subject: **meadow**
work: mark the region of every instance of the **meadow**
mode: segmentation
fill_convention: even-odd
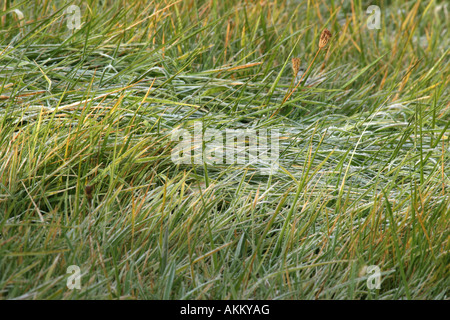
[[[227,1],[205,0],[111,1],[7,1],[0,4],[0,299],[449,299],[450,137],[450,47],[448,2],[436,1],[293,0]],[[175,163],[171,157],[177,142],[171,137],[174,130],[194,131],[195,124],[224,133],[227,129],[276,130],[279,134],[278,170],[264,175],[264,163]],[[320,40],[325,28],[331,33],[325,45]],[[73,270],[79,273],[79,287],[73,287]],[[370,5],[378,5],[373,16],[366,11]]]

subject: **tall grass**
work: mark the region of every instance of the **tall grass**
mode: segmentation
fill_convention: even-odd
[[[4,299],[428,299],[448,299],[449,277],[450,148],[449,61],[449,8],[444,1],[381,1],[381,29],[367,29],[367,1],[110,1],[33,1],[6,1],[0,11],[0,295]],[[171,133],[176,127],[192,130],[195,120],[218,130],[243,128],[280,130],[280,172],[270,176],[261,175],[258,165],[175,165],[171,159]],[[307,75],[310,82],[301,84],[283,105],[283,100],[292,84],[291,58],[299,57],[306,68],[318,50],[320,33],[325,27],[334,34],[326,48],[321,51]],[[81,8],[81,29],[68,29],[66,8],[73,3]],[[67,289],[68,266],[77,265],[82,270],[81,289]],[[368,289],[366,266],[379,266],[382,280],[380,289]],[[22,21],[14,10],[24,13]]]

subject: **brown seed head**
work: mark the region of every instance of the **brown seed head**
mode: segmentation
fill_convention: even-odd
[[[296,77],[300,69],[300,66],[301,62],[300,58],[295,57],[297,58],[292,58],[292,67],[294,75],[294,77]]]
[[[93,190],[93,186],[91,185],[86,185],[85,188],[86,195],[91,195]]]
[[[330,31],[328,29],[324,29],[321,34],[319,44],[319,48],[321,49],[325,47],[328,43],[332,35]]]
[[[93,185],[86,185],[85,188],[85,193],[87,201],[89,206],[91,206],[93,196],[92,194],[94,187]]]
[[[92,193],[94,188],[93,185],[86,185],[85,188],[85,192],[86,196],[89,201],[92,199]]]

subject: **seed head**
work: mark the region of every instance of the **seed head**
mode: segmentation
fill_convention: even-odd
[[[300,66],[301,62],[300,58],[296,57],[294,58],[292,58],[292,66],[294,77],[296,77],[300,69]]]
[[[92,195],[92,194],[94,187],[93,185],[86,185],[85,188],[85,194],[88,201],[89,206],[90,205],[92,201],[93,196]]]
[[[319,44],[319,48],[321,49],[327,46],[328,43],[332,35],[330,31],[328,29],[324,29],[321,34]]]

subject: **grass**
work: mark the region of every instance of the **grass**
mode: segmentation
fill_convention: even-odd
[[[448,7],[444,1],[380,1],[381,29],[367,29],[367,1],[132,1],[6,1],[0,11],[0,299],[449,299],[450,132]],[[277,129],[280,133],[280,172],[269,176],[261,175],[258,165],[177,165],[171,161],[171,132],[176,128],[192,129],[196,120],[211,129]],[[283,100],[292,84],[291,58],[300,57],[305,69],[318,51],[320,33],[325,27],[333,33],[329,45],[319,53],[307,76],[318,81],[306,86],[300,85],[283,105]],[[81,29],[68,29],[65,11],[70,3],[81,6]],[[374,264],[381,269],[381,289],[368,289],[366,267]],[[69,265],[81,267],[81,289],[67,289]],[[14,9],[19,9],[24,17],[21,21]]]

